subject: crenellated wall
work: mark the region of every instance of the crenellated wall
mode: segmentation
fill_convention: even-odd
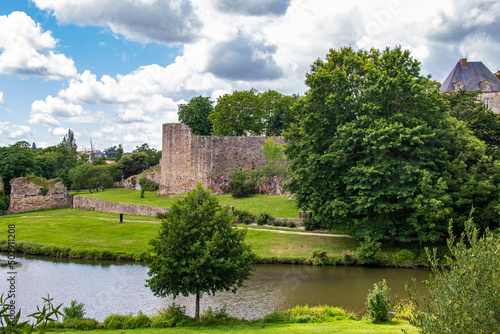
[[[191,130],[187,125],[179,123],[163,124],[163,136],[160,185],[159,194],[163,195],[188,192],[193,189],[198,181],[206,188],[210,188],[219,194],[228,192],[227,185],[231,171],[238,168],[247,169],[264,167],[267,161],[262,151],[262,147],[265,142],[266,137],[239,137],[233,136],[229,137],[217,136],[193,136]],[[272,137],[275,142],[282,143],[282,137]]]

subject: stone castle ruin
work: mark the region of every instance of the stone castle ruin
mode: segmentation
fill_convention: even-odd
[[[229,185],[230,175],[233,170],[241,168],[245,170],[262,168],[268,163],[262,151],[266,137],[209,136],[194,136],[188,125],[180,123],[163,124],[163,135],[161,169],[159,195],[165,195],[189,192],[196,186],[197,182],[219,194],[230,193]],[[263,192],[280,194],[283,192],[280,180],[266,180]],[[282,144],[282,137],[272,137],[276,143]]]

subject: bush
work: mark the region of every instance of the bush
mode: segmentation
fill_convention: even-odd
[[[423,333],[435,333],[439,332],[454,333],[500,333],[500,307],[499,288],[500,266],[500,239],[487,230],[482,235],[474,225],[471,218],[465,222],[465,230],[460,240],[456,243],[452,233],[451,224],[449,230],[448,249],[453,257],[447,259],[447,267],[439,265],[436,252],[432,254],[426,249],[431,264],[432,276],[425,284],[429,292],[429,298],[418,298],[415,289],[410,289],[410,296],[420,310],[412,322],[420,328]]]
[[[303,306],[297,306],[284,312],[275,312],[267,315],[263,320],[264,323],[304,323],[321,322],[343,320],[357,320],[355,315],[347,313],[342,309],[325,305],[316,306],[311,308],[307,305]]]
[[[249,224],[253,223],[255,220],[255,216],[251,213],[248,211],[243,210],[239,210],[235,209],[233,212],[233,216],[234,214],[236,218],[236,222],[240,223]]]
[[[407,265],[411,264],[414,259],[415,259],[415,255],[412,251],[405,249],[403,249],[396,254],[396,260],[398,265]]]
[[[381,282],[375,283],[373,287],[373,290],[369,290],[367,297],[367,301],[366,306],[368,316],[372,322],[377,323],[385,322],[389,320],[388,314],[390,302],[390,297],[389,295],[390,289],[387,287],[385,279]]]
[[[72,300],[70,304],[70,307],[64,307],[63,310],[64,315],[63,318],[66,319],[81,319],[84,317],[85,313],[84,308],[84,304],[80,303],[76,300]]]
[[[98,320],[87,318],[68,318],[63,321],[63,325],[65,329],[66,328],[81,330],[92,330],[97,329],[101,326],[100,325],[97,321]]]
[[[287,223],[286,221],[287,227],[291,228],[295,228],[297,226],[295,222],[291,221],[287,221]]]
[[[364,238],[364,239],[356,250],[356,256],[360,264],[375,264],[379,262],[377,257],[379,252],[381,248],[381,243],[374,240],[369,236]]]
[[[267,213],[261,213],[256,219],[256,223],[259,225],[265,225],[276,222],[275,221],[274,218],[269,214]]]
[[[165,309],[159,311],[156,315],[151,318],[151,327],[158,328],[163,328],[179,326],[187,325],[194,322],[194,320],[185,314],[186,310],[185,306],[180,306],[173,303]]]
[[[313,218],[305,217],[303,220],[303,224],[306,231],[311,231],[316,230],[321,228],[321,226],[320,222],[319,222]]]
[[[103,323],[104,328],[111,329],[126,329],[143,328],[147,328],[151,326],[151,319],[141,312],[139,311],[136,317],[131,314],[125,315],[116,314],[112,314],[106,318]]]
[[[311,254],[310,260],[313,265],[318,266],[326,265],[328,262],[328,258],[327,253],[325,250],[321,249],[314,249]]]
[[[256,194],[256,189],[260,175],[257,171],[244,171],[240,170],[233,170],[230,176],[231,180],[229,184],[230,188],[231,188],[232,196],[236,198],[247,197],[252,194]]]
[[[206,324],[226,324],[230,321],[235,319],[229,316],[227,312],[226,306],[224,306],[220,309],[214,309],[214,310],[210,307],[203,312],[200,317],[201,321],[205,323]]]

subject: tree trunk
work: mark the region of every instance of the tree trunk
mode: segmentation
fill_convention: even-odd
[[[197,291],[196,295],[196,299],[195,316],[195,320],[200,321],[200,293],[201,292]]]

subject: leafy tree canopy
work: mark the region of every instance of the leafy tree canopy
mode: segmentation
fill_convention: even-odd
[[[487,146],[472,135],[465,125],[449,116],[446,103],[437,88],[440,84],[420,75],[420,63],[399,47],[394,49],[358,51],[348,48],[330,51],[325,60],[316,60],[307,76],[306,83],[310,88],[294,107],[298,123],[291,126],[285,137],[290,143],[286,149],[287,158],[291,160],[290,169],[296,175],[289,185],[301,208],[312,210],[316,218],[329,228],[352,229],[359,235],[369,235],[377,239],[384,236],[406,240],[410,235],[433,240],[444,235],[449,218],[455,218],[463,223],[472,205],[491,209],[485,224],[498,224],[499,212],[494,208],[498,203],[497,179],[499,175],[497,164],[483,154]]]
[[[254,260],[249,246],[243,243],[246,231],[231,228],[235,217],[229,210],[220,206],[216,197],[198,183],[195,189],[182,199],[175,202],[162,223],[157,237],[150,241],[155,253],[149,261],[149,279],[147,284],[156,296],[172,295],[176,298],[180,293],[184,296],[196,295],[196,318],[199,318],[199,300],[202,293],[214,294],[218,291],[236,291],[250,275],[252,270],[250,265]]]
[[[145,143],[140,146],[137,146],[133,151],[133,153],[136,153],[141,152],[146,154],[148,158],[147,159],[147,163],[148,167],[156,166],[159,162],[161,158],[161,151],[158,151],[154,148],[150,148],[148,144],[146,143]]]
[[[138,174],[147,169],[149,165],[148,161],[149,157],[145,152],[132,152],[134,153],[124,155],[118,162],[118,168],[121,169],[125,178]]]
[[[213,102],[207,97],[198,96],[193,98],[186,104],[180,104],[179,107],[178,117],[180,122],[186,124],[191,128],[194,135],[200,135],[207,136],[211,134],[212,130],[212,123],[209,118],[209,114],[213,111]]]

